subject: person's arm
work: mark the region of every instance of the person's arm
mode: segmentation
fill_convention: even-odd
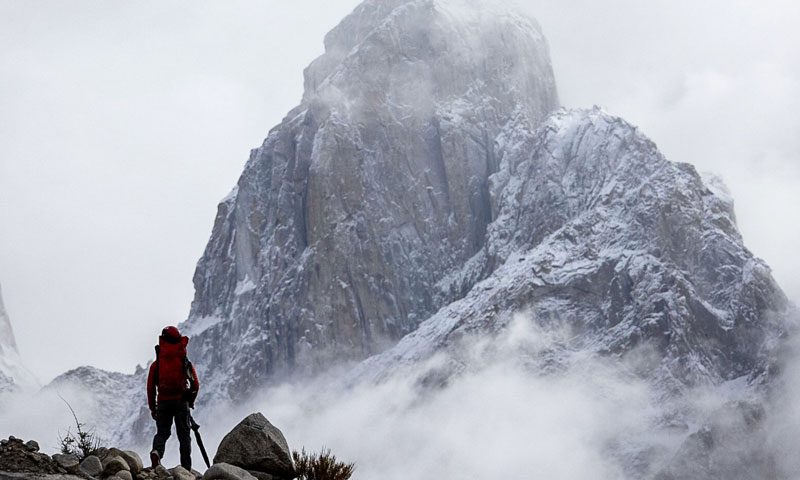
[[[151,412],[151,415],[154,419],[156,415],[156,391],[157,387],[155,384],[155,375],[156,363],[152,363],[150,367],[147,380],[147,391],[148,405]]]
[[[200,382],[195,368],[193,364],[191,367],[191,373],[194,380],[195,388],[195,392],[198,392],[200,388]]]

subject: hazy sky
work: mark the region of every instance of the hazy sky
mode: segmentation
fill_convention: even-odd
[[[322,51],[322,36],[357,4],[357,0],[231,1],[220,2],[0,1],[0,280],[23,358],[42,381],[83,363],[126,372],[149,358],[159,328],[185,319],[193,293],[191,277],[210,233],[218,202],[234,185],[249,153],[301,98],[303,68]],[[672,161],[686,161],[723,175],[735,197],[740,227],[751,250],[768,261],[791,298],[800,298],[800,281],[794,274],[800,265],[800,227],[795,207],[800,201],[800,53],[800,2],[793,1],[527,0],[523,5],[539,20],[549,40],[562,103],[568,107],[598,104],[640,126]]]

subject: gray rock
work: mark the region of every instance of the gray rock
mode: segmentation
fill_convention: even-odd
[[[40,448],[38,443],[34,440],[30,440],[24,444],[30,450],[36,452],[38,452]]]
[[[102,462],[103,468],[103,474],[106,476],[111,476],[115,475],[119,471],[125,470],[129,471],[130,467],[121,456],[109,454]]]
[[[71,473],[76,474],[80,471],[80,463],[79,459],[76,455],[72,454],[54,454],[52,458],[60,467],[64,468],[67,472]]]
[[[289,447],[281,431],[273,425],[260,413],[254,413],[247,417],[225,436],[219,446],[213,463],[227,463],[248,470],[254,470],[281,477],[294,478],[295,471]]]
[[[92,477],[99,477],[103,472],[103,465],[101,461],[97,456],[92,455],[85,458],[80,464],[80,471],[85,474]]]
[[[169,470],[170,472],[176,480],[196,480],[196,476],[191,472],[187,470],[181,466],[177,466]]]
[[[770,432],[766,428],[766,411],[763,405],[745,401],[727,403],[713,413],[706,423],[688,436],[674,456],[655,476],[655,480],[678,480],[692,478],[738,480],[743,479],[788,478],[780,474],[779,462],[774,452],[770,450]]]
[[[141,458],[136,452],[130,451],[126,451],[120,450],[116,448],[111,448],[108,452],[108,456],[117,456],[123,459],[129,467],[130,470],[134,476],[140,472],[143,468],[143,463]]]
[[[157,478],[162,479],[173,478],[172,474],[167,468],[162,465],[158,465],[154,470],[154,472]]]
[[[130,471],[124,470],[119,470],[113,477],[119,480],[133,480],[133,476]]]
[[[0,480],[85,480],[83,477],[74,475],[64,474],[50,474],[28,473],[10,472],[0,471]]]
[[[266,473],[253,470],[248,470],[248,472],[259,480],[275,480],[279,477],[276,477],[272,475]]]
[[[202,478],[204,480],[257,480],[256,478],[245,470],[236,466],[225,463],[216,463],[206,471]]]
[[[110,449],[105,447],[100,447],[94,453],[101,461],[106,459],[109,455]],[[106,386],[107,389],[110,386]],[[112,387],[116,387],[115,385]]]

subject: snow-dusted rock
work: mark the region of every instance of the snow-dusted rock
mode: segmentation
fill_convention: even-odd
[[[643,344],[655,346],[661,355],[648,373],[677,387],[702,383],[715,383],[746,375],[756,377],[765,371],[774,354],[790,305],[763,262],[746,249],[737,230],[730,202],[716,196],[691,165],[668,162],[653,143],[631,125],[596,108],[591,110],[560,110],[535,131],[525,124],[510,125],[498,142],[499,172],[493,176],[495,219],[488,227],[485,247],[442,287],[453,292],[470,290],[464,298],[449,304],[390,350],[363,363],[353,375],[381,379],[403,366],[424,360],[467,332],[490,333],[504,327],[514,312],[527,311],[540,323],[567,326],[574,332],[569,348],[619,355]],[[493,272],[485,280],[473,283],[485,271]]]
[[[34,376],[24,365],[18,351],[14,334],[10,319],[4,305],[2,293],[2,288],[0,288],[0,396],[5,393],[22,390],[32,390],[38,387],[38,382]]]
[[[153,423],[147,407],[146,388],[146,370],[140,367],[133,375],[106,371],[92,367],[81,367],[62,374],[45,387],[43,391],[66,392],[72,404],[88,415],[96,434],[107,442],[120,445],[137,445],[139,441],[152,436]]]

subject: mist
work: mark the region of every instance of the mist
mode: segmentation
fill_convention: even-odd
[[[343,366],[315,379],[292,382],[265,389],[244,404],[194,411],[211,458],[222,437],[249,413],[260,412],[283,431],[292,450],[318,451],[328,448],[341,460],[356,463],[355,479],[526,478],[572,479],[579,478],[605,479],[648,478],[667,465],[693,431],[708,422],[724,433],[717,461],[738,461],[736,448],[741,420],[739,412],[729,408],[737,402],[763,402],[766,418],[756,427],[744,432],[747,444],[759,445],[759,455],[774,465],[784,479],[796,478],[800,468],[792,447],[800,434],[800,411],[795,400],[800,394],[800,346],[795,339],[784,352],[779,376],[769,393],[750,388],[745,377],[715,386],[698,386],[675,395],[646,380],[645,373],[658,364],[658,353],[645,344],[622,357],[596,355],[564,347],[575,334],[562,326],[542,326],[529,312],[518,313],[500,333],[466,336],[446,350],[417,365],[408,365],[378,384],[351,378],[343,383],[350,368]],[[65,384],[57,389],[48,388],[34,395],[22,394],[4,398],[0,415],[0,432],[12,432],[16,437],[37,439],[45,452],[57,453],[59,436],[76,429],[66,399],[89,430],[95,427],[91,419],[104,413],[91,395]],[[165,464],[178,464],[177,440],[173,437],[168,444]],[[150,448],[148,443],[129,445],[143,456]],[[103,443],[113,433],[94,430]],[[200,452],[194,442],[194,462],[201,463]]]
[[[331,377],[267,389],[246,405],[232,408],[207,426],[214,443],[248,413],[260,411],[286,434],[290,447],[316,451],[327,447],[342,460],[356,462],[355,478],[418,479],[456,478],[475,479],[499,478],[604,479],[635,478],[622,465],[637,456],[654,455],[666,462],[687,435],[686,429],[665,428],[665,418],[686,414],[702,418],[736,396],[737,391],[716,389],[687,392],[687,403],[664,403],[662,394],[636,374],[654,359],[646,346],[621,359],[605,358],[562,348],[572,333],[564,329],[542,328],[529,313],[518,314],[507,329],[495,337],[467,337],[451,350],[405,370],[378,385],[362,382],[346,388]]]

